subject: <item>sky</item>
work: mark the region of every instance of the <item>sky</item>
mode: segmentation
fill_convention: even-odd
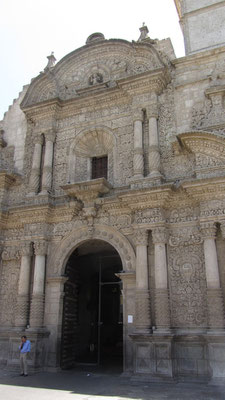
[[[138,39],[140,34],[139,29],[144,21],[148,28],[151,39],[162,39],[170,37],[177,57],[184,57],[184,50],[183,39],[175,6],[173,0],[115,0],[109,1],[103,0],[5,0],[0,0],[0,45],[1,53],[0,72],[0,121],[4,114],[22,89],[27,84],[44,69],[47,64],[47,57],[53,50],[57,61],[72,51],[84,45],[88,36],[95,32],[102,32],[106,39],[117,38],[130,41]]]

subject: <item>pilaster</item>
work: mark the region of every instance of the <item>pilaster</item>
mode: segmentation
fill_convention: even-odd
[[[216,236],[216,227],[215,223],[211,222],[206,222],[201,224],[201,229],[202,235],[204,242],[204,250],[205,264],[207,287],[207,292],[208,314],[208,325],[210,329],[219,329],[224,328],[225,324],[224,313],[224,305],[223,298],[220,281],[217,253],[215,240]]]

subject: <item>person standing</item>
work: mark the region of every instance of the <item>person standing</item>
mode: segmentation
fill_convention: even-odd
[[[21,339],[21,343],[19,347],[20,351],[20,362],[21,376],[25,376],[26,377],[28,375],[27,370],[27,356],[31,349],[31,344],[29,340],[28,340],[26,336],[22,336]]]

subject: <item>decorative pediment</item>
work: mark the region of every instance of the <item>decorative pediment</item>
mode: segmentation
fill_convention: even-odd
[[[177,136],[182,148],[194,154],[195,154],[195,160],[196,166],[195,170],[197,177],[205,177],[219,175],[225,175],[225,137],[221,135],[221,136],[215,134],[202,131],[195,131],[191,132],[183,133]]]
[[[106,90],[111,87],[115,87],[115,82],[121,79],[161,69],[165,67],[161,57],[152,44],[148,42],[144,43],[140,42],[130,42],[114,39],[104,40],[104,36],[97,40],[93,40],[89,43],[81,48],[74,51],[66,56],[54,66],[47,68],[36,78],[32,81],[25,97],[21,105],[22,109],[41,102],[56,98],[63,100],[75,98],[83,94],[83,90],[90,88],[90,90],[101,88]]]

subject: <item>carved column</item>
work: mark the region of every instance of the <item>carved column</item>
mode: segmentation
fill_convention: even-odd
[[[208,325],[210,329],[224,328],[225,324],[224,317],[224,307],[223,298],[220,281],[216,245],[215,241],[216,235],[216,227],[214,223],[209,222],[201,224],[201,230],[204,241],[204,250],[205,266],[207,286],[208,317]]]
[[[158,128],[157,122],[158,116],[158,109],[157,104],[153,104],[145,111],[147,111],[147,115],[149,122],[149,177],[153,177],[153,178],[162,176],[161,175],[160,170],[160,154],[159,149]]]
[[[167,260],[166,251],[167,233],[165,227],[157,227],[152,230],[152,234],[154,246],[155,258],[155,312],[156,328],[160,330],[168,330],[170,327],[170,315],[169,298],[168,283]]]
[[[47,252],[47,242],[43,240],[44,241],[35,242],[34,244],[35,258],[34,275],[33,290],[31,303],[30,318],[30,327],[42,327],[43,323],[44,309],[44,301],[45,279],[45,264],[46,260],[45,260]]]
[[[31,194],[35,194],[38,192],[40,185],[40,176],[41,162],[42,152],[43,138],[40,134],[35,137],[35,145],[34,149],[32,167],[29,184]]]
[[[151,319],[150,318],[150,303],[149,284],[148,263],[147,254],[148,236],[148,232],[144,230],[136,231],[135,242],[136,240],[136,302],[135,319],[136,331],[143,334],[150,332]]]
[[[19,327],[19,326],[24,327],[28,324],[29,314],[28,316],[29,310],[29,305],[30,283],[31,261],[32,254],[32,250],[31,243],[27,242],[22,243],[21,256],[21,262],[19,280],[18,288],[17,307],[15,321],[15,325]]]
[[[134,123],[134,149],[133,170],[133,174],[134,178],[142,178],[143,176],[144,169],[143,152],[143,129],[142,125],[143,119],[143,114],[142,110],[136,110],[134,113],[133,117]]]
[[[44,164],[43,168],[42,187],[42,194],[47,193],[51,190],[52,182],[52,175],[53,155],[54,149],[55,133],[56,132],[52,131],[45,134],[45,139],[46,143],[45,148]]]

